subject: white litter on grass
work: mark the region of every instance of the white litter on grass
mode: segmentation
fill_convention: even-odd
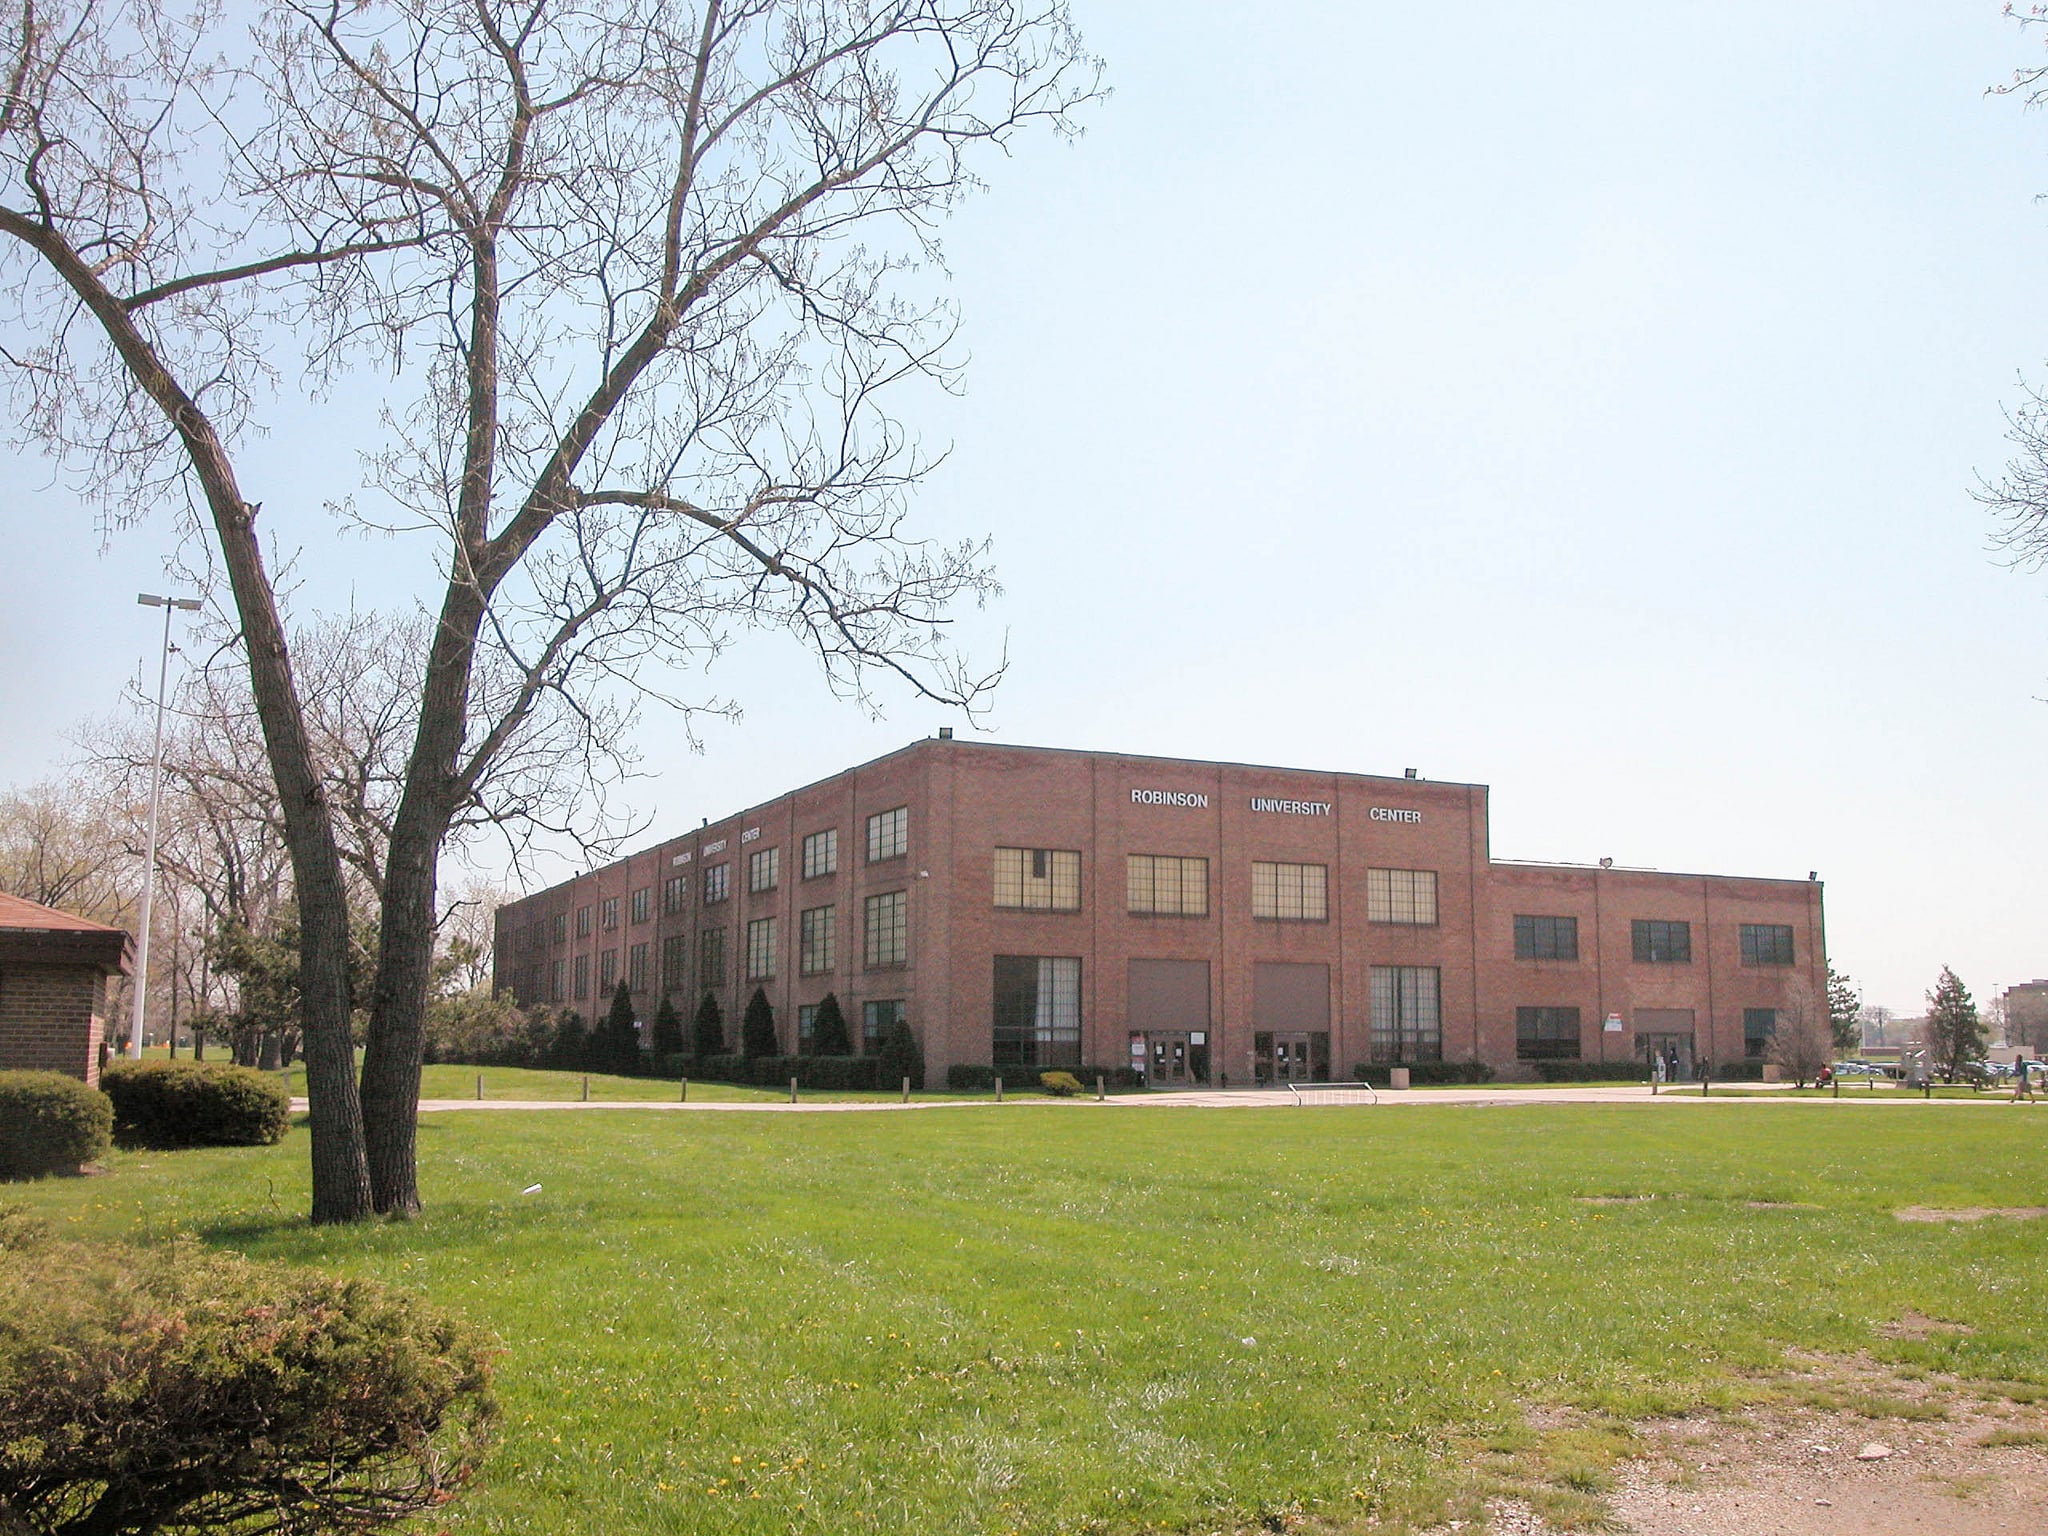
[[[542,1191],[542,1186],[539,1182],[528,1186],[521,1191],[521,1195],[532,1195]]]

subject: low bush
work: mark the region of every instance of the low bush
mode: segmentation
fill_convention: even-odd
[[[1074,1096],[1081,1091],[1082,1084],[1073,1074],[1065,1071],[1050,1071],[1040,1074],[1039,1079],[1040,1085],[1047,1094],[1058,1097]]]
[[[1077,1074],[1085,1084],[1092,1086],[1098,1077],[1102,1080],[1106,1092],[1129,1092],[1146,1090],[1147,1086],[1144,1072],[1125,1065],[1105,1067],[1098,1066],[1078,1068]]]
[[[508,996],[492,996],[486,988],[428,999],[424,1015],[423,1060],[427,1062],[527,1068],[548,1066],[556,1033],[556,1021],[548,1009],[523,1009]]]
[[[947,1068],[946,1083],[948,1090],[960,1092],[992,1091],[998,1076],[998,1069],[990,1065],[956,1063]],[[1024,1075],[1027,1069],[1006,1068],[1010,1081],[1014,1082]]]
[[[60,1241],[27,1217],[0,1213],[0,1419],[8,1439],[0,1460],[0,1526],[25,1532],[370,1531],[443,1506],[471,1477],[492,1436],[497,1410],[488,1382],[494,1342],[439,1309],[371,1282],[261,1266],[187,1242],[148,1248]]]
[[[113,1107],[107,1095],[61,1073],[35,1071],[0,1071],[0,1179],[30,1178],[73,1172],[107,1152],[113,1124]]]
[[[750,1058],[733,1054],[707,1057],[671,1056],[662,1059],[659,1069],[662,1077],[786,1089],[791,1077],[797,1078],[800,1089],[843,1091],[874,1089],[883,1085],[877,1057],[817,1056],[795,1057],[773,1056]]]
[[[1542,1061],[1531,1064],[1542,1081],[1562,1083],[1598,1081],[1649,1081],[1650,1067],[1646,1061],[1631,1059],[1605,1062],[1591,1061]]]
[[[290,1101],[286,1089],[276,1078],[253,1069],[209,1062],[163,1061],[112,1065],[102,1076],[102,1084],[113,1105],[115,1138],[124,1145],[170,1148],[197,1146],[269,1145],[281,1140],[289,1124]]]
[[[955,1064],[947,1069],[947,1089],[958,1092],[992,1092],[999,1076],[1008,1088],[1024,1087],[1043,1076],[1036,1069],[1026,1066],[1008,1066],[1000,1068],[991,1065]],[[1101,1076],[1107,1091],[1127,1092],[1144,1090],[1146,1086],[1143,1074],[1129,1067],[1085,1066],[1061,1071],[1059,1075],[1075,1078],[1077,1085],[1092,1089],[1095,1079]]]
[[[1412,1086],[1466,1084],[1480,1084],[1493,1080],[1493,1069],[1483,1061],[1418,1062],[1406,1064]],[[1391,1064],[1359,1063],[1353,1069],[1354,1079],[1380,1087],[1388,1086],[1391,1080]]]
[[[924,1057],[915,1035],[908,1023],[899,1017],[889,1024],[882,1034],[876,1053],[878,1080],[885,1087],[899,1085],[906,1077],[915,1089],[923,1090],[927,1081]]]

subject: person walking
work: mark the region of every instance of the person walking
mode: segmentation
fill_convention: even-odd
[[[2031,1064],[2022,1054],[2014,1062],[2015,1084],[2011,1102],[2019,1102],[2023,1095],[2028,1102],[2035,1102],[2030,1076]]]

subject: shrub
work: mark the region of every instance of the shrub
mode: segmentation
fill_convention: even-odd
[[[1050,1071],[1040,1074],[1040,1084],[1044,1091],[1050,1095],[1059,1097],[1074,1096],[1081,1091],[1082,1083],[1072,1074],[1065,1071]]]
[[[494,997],[485,989],[430,998],[426,1006],[423,1047],[423,1061],[509,1067],[535,1067],[548,1064],[556,1024],[545,1009],[525,1010],[508,996]]]
[[[668,996],[664,994],[657,1010],[650,1034],[650,1050],[657,1060],[668,1057],[681,1055],[685,1049],[685,1042],[680,1018]]]
[[[276,1078],[255,1069],[208,1062],[163,1061],[115,1064],[102,1075],[102,1085],[113,1103],[115,1136],[122,1144],[163,1148],[216,1145],[268,1145],[281,1140],[289,1124],[290,1101],[286,1089]]]
[[[1638,1059],[1603,1062],[1591,1061],[1545,1061],[1533,1063],[1538,1076],[1545,1082],[1648,1081],[1651,1069],[1648,1062]]]
[[[440,1507],[470,1479],[492,1435],[497,1410],[488,1384],[492,1341],[435,1307],[375,1283],[257,1265],[185,1242],[158,1248],[63,1242],[24,1218],[0,1216],[0,1418],[9,1439],[0,1461],[0,1521],[9,1531],[142,1533],[220,1530],[368,1531]]]
[[[0,1179],[32,1178],[54,1173],[76,1173],[82,1166],[104,1154],[110,1143],[114,1109],[107,1095],[61,1073],[35,1071],[0,1071]]]
[[[723,1055],[725,1049],[722,1013],[715,995],[707,991],[694,1015],[692,1053],[699,1058]]]
[[[890,1024],[883,1034],[875,1054],[878,1082],[881,1087],[896,1088],[906,1077],[915,1089],[923,1090],[926,1080],[926,1070],[922,1051],[907,1021],[899,1018]]]
[[[1092,1085],[1097,1078],[1101,1078],[1106,1092],[1120,1092],[1143,1091],[1147,1086],[1144,1073],[1127,1065],[1083,1067],[1078,1070],[1078,1074],[1085,1084]]]
[[[747,1003],[742,1022],[742,1052],[747,1058],[772,1057],[779,1053],[780,1047],[775,1027],[774,1013],[763,989],[757,987]]]
[[[615,988],[604,1026],[592,1035],[585,1050],[588,1070],[630,1076],[638,1075],[644,1068],[643,1052],[640,1047],[631,990],[622,977]]]
[[[1407,1065],[1412,1085],[1480,1084],[1491,1081],[1494,1075],[1492,1067],[1483,1062],[1475,1060],[1459,1062],[1420,1062],[1394,1065]],[[1387,1086],[1391,1080],[1391,1065],[1378,1063],[1358,1063],[1353,1070],[1354,1079],[1381,1087]]]
[[[548,1065],[559,1070],[578,1070],[584,1066],[588,1040],[581,1014],[572,1009],[564,1012],[560,1017],[548,1056]]]
[[[828,992],[819,1004],[814,1017],[811,1054],[821,1057],[847,1057],[854,1053],[846,1021],[835,994]]]

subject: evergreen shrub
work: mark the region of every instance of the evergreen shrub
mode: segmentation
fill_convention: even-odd
[[[877,1062],[878,1085],[884,1088],[897,1088],[907,1077],[915,1090],[923,1090],[926,1082],[924,1057],[916,1038],[907,1021],[898,1019],[884,1031],[873,1059]]]
[[[112,1139],[113,1107],[107,1096],[74,1078],[52,1071],[0,1071],[0,1179],[34,1178],[50,1174],[74,1173],[106,1152]]]
[[[747,1003],[742,1022],[742,1054],[749,1058],[773,1057],[780,1053],[780,1044],[777,1036],[773,1009],[761,988],[757,987]]]
[[[102,1075],[102,1086],[113,1104],[115,1137],[122,1145],[160,1148],[270,1145],[282,1139],[289,1125],[290,1097],[280,1080],[259,1070],[219,1063],[180,1060],[112,1064]]]
[[[1402,1064],[1408,1067],[1411,1085],[1481,1084],[1491,1081],[1494,1075],[1492,1068],[1484,1062],[1474,1061],[1422,1062]],[[1391,1064],[1359,1063],[1352,1069],[1355,1080],[1381,1087],[1388,1086],[1391,1080]]]
[[[1082,1084],[1072,1073],[1062,1070],[1042,1072],[1039,1078],[1040,1086],[1051,1096],[1064,1097],[1077,1095],[1081,1090]]]
[[[1652,1069],[1646,1060],[1633,1059],[1604,1062],[1594,1061],[1546,1061],[1531,1063],[1542,1081],[1561,1083],[1601,1081],[1649,1081]]]

